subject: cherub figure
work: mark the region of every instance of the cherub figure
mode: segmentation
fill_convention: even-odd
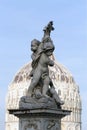
[[[35,39],[31,42],[31,49],[33,52],[31,58],[32,56],[32,70],[30,74],[30,75],[32,78],[31,83],[28,89],[28,93],[27,95],[31,97],[32,95],[32,93],[35,88],[38,84],[40,81],[42,84],[42,95],[46,97],[48,97],[47,93],[48,93],[49,91],[52,96],[56,101],[58,103],[62,105],[63,103],[60,99],[58,95],[55,90],[53,83],[49,76],[49,70],[48,66],[53,66],[54,64],[53,60],[52,60],[48,57],[51,56],[53,54],[54,46],[51,42],[50,44],[50,42],[44,45],[42,50],[41,52],[42,43],[39,43],[41,42]],[[50,89],[49,87],[50,85]],[[41,94],[40,92],[39,94]]]
[[[46,95],[46,93],[49,85],[51,81],[49,77],[49,71],[48,66],[53,66],[54,64],[54,62],[48,57],[52,55],[54,48],[54,47],[53,43],[50,43],[50,42],[47,44],[43,46],[43,43],[41,43],[37,40],[33,40],[31,43],[31,50],[33,51],[32,58],[32,70],[30,75],[32,76],[31,84],[30,85],[28,91],[28,96],[31,96],[32,94],[32,92],[35,87],[39,82],[42,78],[43,84],[43,93],[42,91],[43,95],[47,96]]]
[[[40,41],[39,41],[35,39],[31,42],[31,49],[33,52],[31,57],[32,59],[32,70],[30,74],[30,75],[32,78],[30,85],[28,89],[28,91],[27,96],[32,97],[32,93],[37,86],[39,82],[40,83],[41,81],[42,87],[42,92],[41,94],[46,97],[48,97],[48,93],[47,95],[48,91],[49,91],[52,96],[56,101],[58,103],[62,105],[63,104],[65,103],[61,101],[57,93],[56,92],[53,84],[52,81],[49,76],[49,70],[48,66],[52,66],[54,65],[54,61],[50,59],[51,54],[52,55],[55,48],[53,44],[53,42],[50,37],[50,33],[53,28],[50,27],[53,25],[52,22],[49,24],[48,23],[47,29],[47,31],[45,27],[44,33],[45,33],[41,43]]]
[[[31,78],[33,76],[33,72],[37,65],[38,61],[37,62],[38,58],[37,55],[38,51],[37,53],[38,49],[39,45],[40,45],[40,41],[36,39],[33,39],[31,42],[31,51],[33,52],[31,56],[32,60],[32,70],[30,74]]]

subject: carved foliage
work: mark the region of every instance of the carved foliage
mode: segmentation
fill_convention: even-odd
[[[59,130],[60,128],[58,121],[54,120],[51,120],[47,122],[47,125],[46,130]]]
[[[38,130],[38,128],[37,124],[32,122],[32,123],[27,124],[24,129],[24,130],[28,130],[33,129],[34,130]]]
[[[29,120],[25,125],[23,130],[41,130],[39,129],[40,123],[39,125],[40,121],[36,120],[38,121],[30,120],[32,121]]]

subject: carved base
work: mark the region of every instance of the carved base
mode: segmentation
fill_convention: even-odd
[[[20,122],[20,127],[19,125],[20,130],[60,130],[60,121],[53,119],[55,118],[49,118],[51,119],[47,118],[33,118],[29,119],[25,118],[27,119],[21,119]]]
[[[55,109],[60,108],[62,107],[60,105],[58,106],[54,99],[48,96],[49,97],[44,97],[44,96],[38,99],[39,98],[34,97],[34,98],[26,96],[25,96],[23,97],[22,97],[19,103],[19,109],[25,109],[23,110],[28,109],[37,109],[46,108],[44,109],[49,108]]]
[[[19,117],[19,130],[61,130],[61,118],[65,116],[70,114],[70,111],[64,110],[58,109],[60,110],[48,109],[36,109],[32,110],[26,109],[28,110],[9,110],[10,114],[14,114],[15,116]]]

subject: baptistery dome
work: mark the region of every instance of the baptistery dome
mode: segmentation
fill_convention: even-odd
[[[79,91],[79,87],[76,83],[72,75],[63,65],[58,62],[57,63],[54,59],[54,66],[49,68],[50,72],[50,76],[54,84],[55,88],[55,89],[59,95],[61,99],[65,102],[63,106],[62,104],[62,109],[69,110],[73,111],[71,113],[71,114],[63,118],[61,124],[61,130],[81,130],[81,103]],[[19,123],[18,118],[13,115],[9,114],[8,109],[18,109],[19,107],[19,101],[22,96],[26,95],[27,90],[29,86],[31,79],[29,75],[31,70],[31,63],[28,63],[19,70],[19,71],[15,76],[12,82],[9,86],[8,89],[8,93],[6,99],[6,130],[19,130]]]

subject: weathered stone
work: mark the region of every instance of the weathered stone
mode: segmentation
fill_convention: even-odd
[[[54,85],[54,83],[56,83],[53,88],[53,92],[52,90],[49,91],[53,93],[48,94],[47,92],[46,95],[47,96],[51,97],[50,98],[46,97],[44,99],[42,98],[43,94],[42,92],[43,84],[42,80],[44,80],[44,74],[42,75],[38,83],[40,86],[40,82],[41,82],[41,86],[40,92],[35,85],[36,89],[35,91],[35,88],[32,92],[31,96],[29,97],[26,96],[28,87],[29,87],[31,77],[30,77],[31,65],[31,64],[25,66],[16,76],[9,89],[13,91],[9,91],[8,98],[8,104],[7,108],[9,108],[10,115],[7,110],[7,119],[8,121],[7,126],[7,130],[15,129],[19,130],[18,129],[17,125],[13,126],[12,121],[17,121],[18,123],[18,118],[17,118],[13,116],[15,115],[18,117],[19,117],[19,124],[20,122],[19,129],[22,130],[22,128],[26,130],[34,130],[39,129],[43,130],[37,125],[32,123],[33,120],[33,122],[36,120],[34,120],[33,116],[31,121],[31,118],[27,112],[28,111],[30,111],[30,109],[47,109],[52,108],[57,110],[60,112],[60,111],[64,112],[61,108],[61,104],[62,106],[62,108],[71,109],[73,113],[71,115],[64,118],[64,121],[74,121],[74,123],[76,119],[81,121],[80,117],[76,118],[77,114],[74,118],[73,114],[75,115],[77,109],[76,108],[78,107],[78,116],[79,114],[80,116],[79,111],[81,112],[81,110],[79,108],[81,108],[81,103],[80,99],[79,92],[71,74],[61,65],[56,63],[54,59],[52,59],[54,65],[53,69],[50,68],[50,77]],[[45,125],[47,122],[46,129],[54,130],[59,129],[59,130],[61,129],[60,127],[58,128],[58,124],[56,127],[55,124],[56,121],[53,117],[53,120],[47,121],[48,117],[44,119],[40,117],[40,111],[39,111],[37,119],[38,118],[46,122],[42,128],[44,128]],[[49,48],[49,44],[51,45],[53,44],[51,39],[50,36],[50,32],[49,28],[47,33],[45,28],[44,31],[47,34],[45,35],[44,33],[44,36],[42,40],[43,43],[46,43],[44,47],[44,49]],[[64,106],[61,102],[58,97],[59,102],[56,102],[57,96],[55,96],[54,92],[55,92],[58,94],[60,93],[60,95],[65,102]],[[52,114],[51,116],[55,115],[55,119],[57,114],[57,120],[58,122],[58,119],[61,126],[60,119],[60,113],[55,113],[56,114],[50,113]],[[72,129],[70,128],[68,124],[66,128],[63,124],[62,126],[64,126],[64,130],[68,128]],[[31,123],[30,124],[26,124],[27,120]],[[79,124],[79,128],[76,130],[80,130],[80,121]],[[63,117],[63,113],[61,113],[61,118]],[[76,103],[76,98],[78,101],[77,105]],[[46,75],[49,79],[49,74],[47,75]],[[71,100],[68,100],[70,96]],[[49,111],[47,114],[47,116],[49,115]],[[21,125],[21,121],[23,125],[22,127]],[[48,51],[48,55],[50,52],[51,51]],[[57,107],[58,103],[60,103],[59,106],[58,105]],[[48,88],[51,88],[50,84],[49,85],[50,87]],[[57,91],[55,91],[55,88],[56,88]],[[36,99],[33,97],[36,96]],[[73,90],[73,94],[72,92],[71,90]],[[68,115],[70,112],[70,111],[66,111],[69,112]],[[21,97],[23,96],[25,96],[26,97]],[[52,99],[52,100],[49,99],[53,98]],[[41,101],[41,102],[38,101],[42,100]],[[73,107],[72,105],[74,103]],[[25,123],[26,125],[26,126],[24,125]],[[48,67],[47,69],[49,70]],[[74,84],[74,89],[73,87]],[[45,101],[44,103],[42,102]],[[31,112],[30,114],[32,115]],[[38,74],[37,72],[36,74]],[[32,76],[33,76],[32,74],[31,75]],[[70,85],[71,83],[71,87]],[[15,86],[16,84],[16,88]],[[62,89],[61,87],[62,85]],[[45,90],[44,88],[43,90]],[[75,97],[74,95],[75,93]],[[72,109],[70,108],[72,107]],[[19,114],[20,116],[18,116]],[[27,116],[28,114],[28,118]],[[45,61],[45,58],[44,59]],[[56,82],[57,81],[59,82]],[[58,92],[59,90],[59,93]],[[18,98],[15,98],[16,97]],[[21,101],[20,99],[21,98]],[[10,99],[12,100],[9,100]],[[53,110],[52,111],[53,113]],[[12,114],[14,115],[11,115]]]
[[[67,115],[70,114],[70,111],[63,110],[59,109],[60,110],[56,109],[58,110],[52,109],[46,109],[42,108],[44,109],[34,109],[18,110],[9,110],[10,114],[13,114],[19,118],[19,130],[61,130],[61,118],[62,118]]]

